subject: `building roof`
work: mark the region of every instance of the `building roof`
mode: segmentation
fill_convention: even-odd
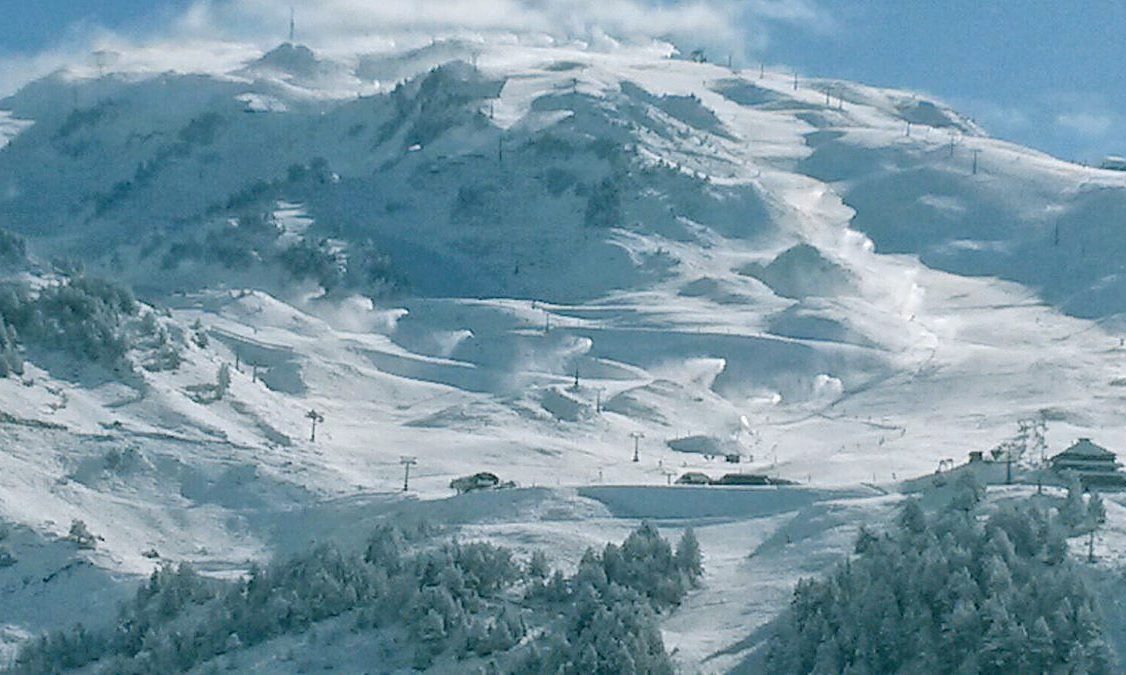
[[[725,475],[712,483],[719,485],[757,485],[759,486],[772,484],[771,479],[764,475],[754,474],[730,473]]]
[[[1088,438],[1080,438],[1077,442],[1063,452],[1053,457],[1053,461],[1061,459],[1112,460],[1116,459],[1116,454],[1094,443]]]

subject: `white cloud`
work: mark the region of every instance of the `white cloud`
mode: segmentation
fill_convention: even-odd
[[[1126,118],[1112,111],[1108,103],[1095,92],[1066,92],[1054,91],[1046,94],[1034,95],[1018,101],[1010,101],[1002,105],[988,100],[964,98],[952,100],[955,108],[974,117],[992,135],[1036,148],[1068,160],[1096,163],[1106,155],[1126,153],[1121,139],[1126,137]]]
[[[297,16],[298,40],[326,50],[341,41],[349,43],[365,37],[431,36],[501,33],[550,36],[555,38],[587,40],[605,34],[624,41],[669,36],[735,44],[740,40],[743,4],[727,0],[693,0],[674,4],[644,0],[395,0],[388,2],[356,0],[202,0],[190,8],[176,26],[179,34],[212,36],[274,44],[287,34],[291,4]]]
[[[669,40],[686,49],[701,47],[714,54],[732,54],[737,58],[765,48],[772,25],[790,24],[818,34],[834,29],[832,19],[815,0],[197,0],[188,10],[143,34],[116,34],[85,23],[70,29],[64,45],[34,56],[0,59],[0,95],[8,94],[26,82],[65,65],[90,68],[92,51],[113,51],[121,56],[114,70],[175,70],[201,72],[225,71],[282,41],[288,35],[291,6],[296,14],[297,40],[325,53],[338,56],[417,45],[433,38],[503,36],[509,39],[545,41],[580,41],[599,48],[618,43]]]
[[[746,11],[752,17],[761,21],[772,21],[797,25],[819,34],[825,34],[839,29],[837,22],[831,14],[813,0],[747,0],[746,5]]]
[[[972,117],[974,121],[983,127],[990,133],[994,133],[1003,136],[1012,136],[1027,132],[1035,127],[1035,111],[1026,106],[1005,104],[1000,104],[987,100],[972,98],[954,98],[949,101],[954,108],[962,113]]]
[[[7,56],[0,58],[0,97],[5,96],[12,93],[25,83],[43,76],[77,59],[77,55],[53,51],[31,56],[22,55],[12,56]]]
[[[1056,118],[1056,124],[1081,136],[1092,138],[1102,138],[1115,126],[1115,119],[1108,114],[1089,112],[1069,112],[1059,114]]]

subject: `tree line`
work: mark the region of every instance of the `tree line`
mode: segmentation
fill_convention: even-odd
[[[767,668],[774,673],[1073,673],[1112,673],[1116,668],[1101,626],[1095,600],[1067,554],[1067,536],[1075,532],[1080,510],[1097,514],[1102,502],[1081,508],[1073,498],[1059,508],[1045,508],[1040,499],[987,508],[981,505],[981,489],[966,479],[949,505],[935,515],[926,514],[915,499],[905,503],[894,527],[881,535],[862,527],[852,555],[825,578],[799,581],[789,607],[779,619],[767,656]]]
[[[651,525],[643,524],[620,545],[608,544],[602,551],[588,550],[573,575],[551,570],[542,551],[522,561],[510,549],[484,542],[434,544],[432,528],[383,525],[373,533],[362,550],[352,552],[324,543],[305,553],[252,568],[245,578],[232,582],[202,576],[186,563],[161,565],[120,610],[111,625],[92,629],[79,625],[35,638],[21,649],[10,672],[35,673],[81,669],[97,673],[181,672],[282,635],[304,632],[317,621],[346,616],[357,631],[393,629],[407,632],[410,653],[404,656],[412,667],[424,669],[439,661],[476,663],[486,670],[525,673],[673,673],[657,624],[657,614],[675,607],[703,574],[699,546],[689,529],[675,549]]]

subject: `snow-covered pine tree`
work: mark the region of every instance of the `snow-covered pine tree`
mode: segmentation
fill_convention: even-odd
[[[229,389],[231,382],[230,369],[228,363],[222,363],[217,373],[216,394],[216,398],[221,399],[225,397]]]
[[[683,533],[676,547],[675,558],[678,569],[688,576],[690,582],[694,585],[703,572],[702,557],[699,543],[693,530],[690,526]]]
[[[23,373],[23,361],[19,351],[19,346],[15,329],[5,321],[2,315],[0,315],[0,377],[5,377],[12,373],[18,375]]]
[[[1092,491],[1087,501],[1086,516],[1086,523],[1088,528],[1095,529],[1106,522],[1107,516],[1105,505],[1100,495],[1096,492]]]
[[[1071,475],[1069,479],[1066,498],[1059,510],[1060,519],[1067,527],[1074,531],[1082,529],[1087,518],[1087,509],[1083,497],[1083,488],[1077,476]]]
[[[899,523],[902,528],[913,533],[920,533],[925,530],[927,523],[926,517],[917,499],[907,499],[900,512],[899,519]]]
[[[91,549],[95,548],[97,540],[95,536],[91,533],[84,521],[78,519],[74,519],[71,524],[66,539],[76,544],[82,549]]]

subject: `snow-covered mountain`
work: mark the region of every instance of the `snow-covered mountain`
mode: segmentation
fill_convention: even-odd
[[[212,574],[230,573],[402,507],[453,519],[471,532],[519,546],[545,545],[563,561],[576,562],[584,545],[622,538],[633,518],[650,517],[699,528],[711,584],[665,625],[665,638],[689,670],[725,670],[753,646],[741,641],[782,606],[795,575],[821,569],[854,531],[855,513],[883,513],[890,485],[1010,438],[1019,418],[1046,418],[1052,448],[1089,435],[1111,448],[1126,444],[1118,315],[1125,309],[1126,174],[1077,166],[987,136],[973,121],[920,94],[688,61],[663,48],[589,48],[453,42],[336,62],[289,43],[227,73],[52,74],[0,102],[0,226],[25,237],[32,263],[4,273],[34,289],[60,283],[54,269],[75,265],[133,288],[142,300],[127,355],[128,376],[75,366],[75,357],[32,345],[23,351],[23,373],[0,378],[0,518],[16,526],[16,565],[0,570],[11,640],[113,603],[129,575],[149,573],[155,557],[191,561]],[[622,485],[661,486],[681,472],[725,473],[739,469],[806,483],[791,502]],[[543,490],[444,503],[450,479],[479,471]],[[59,537],[76,518],[103,540],[74,568]],[[732,600],[721,589],[767,576],[771,588]],[[409,486],[420,502],[398,500],[405,455],[418,459]],[[175,367],[145,367],[168,341],[178,346]],[[311,442],[309,410],[324,416]]]

